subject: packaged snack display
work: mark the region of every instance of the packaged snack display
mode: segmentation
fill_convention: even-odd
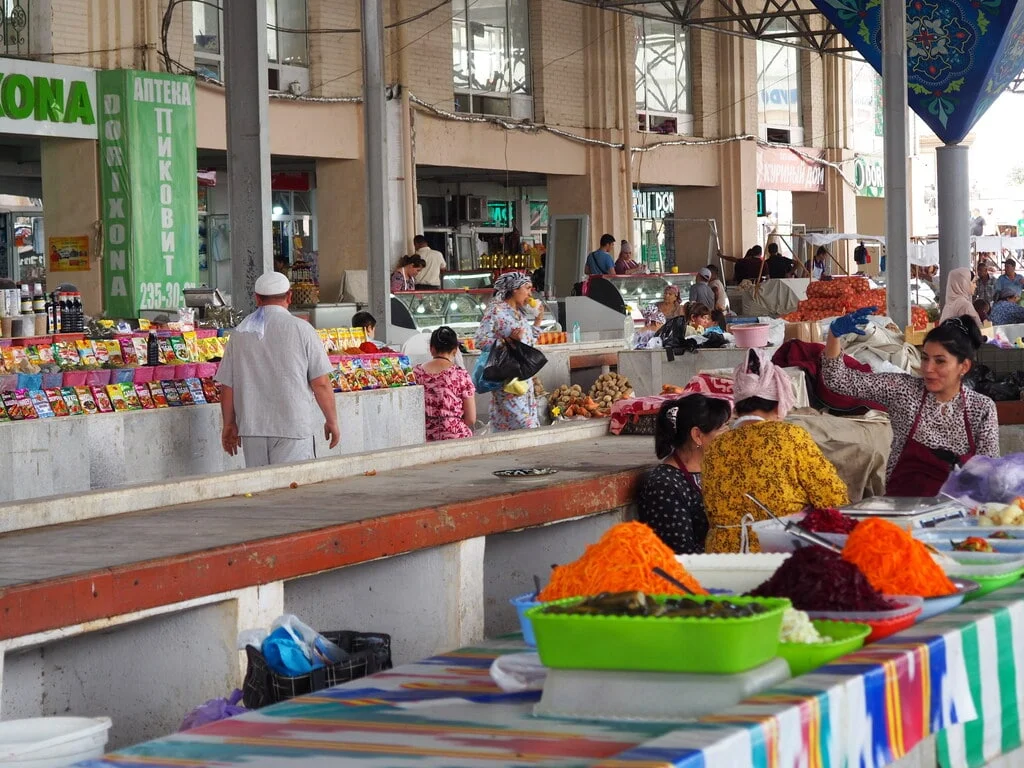
[[[163,385],[163,392],[166,398],[167,406],[176,407],[183,405],[174,381],[164,381],[159,383]]]
[[[176,389],[181,405],[191,405],[195,404],[189,387],[186,381],[179,380],[172,382]]]
[[[92,343],[95,357],[96,363],[102,366],[110,362],[109,349],[103,341],[96,341]]]
[[[96,354],[91,340],[79,340],[74,343],[79,353],[80,364],[86,366],[95,366],[98,364]]]
[[[49,388],[44,390],[51,408],[55,416],[59,417],[71,415],[67,404],[64,400],[61,390],[57,388]]]
[[[23,416],[26,420],[38,419],[38,416],[31,398],[30,398],[28,390],[21,389],[14,391],[19,405]]]
[[[204,393],[201,381],[197,378],[190,378],[185,381],[194,404],[207,404]]]
[[[120,387],[123,398],[128,410],[141,410],[142,406],[135,389],[135,385],[131,383],[122,383],[116,386]]]
[[[148,358],[147,339],[139,337],[132,337],[131,342],[134,352],[134,353],[139,365],[144,365],[148,363]]]
[[[36,413],[39,418],[54,418],[55,414],[51,406],[46,392],[42,390],[31,390],[29,393],[29,398]]]
[[[205,398],[208,403],[218,403],[221,401],[219,385],[212,379],[203,379],[202,382],[203,393]]]
[[[401,367],[405,375],[406,385],[415,385],[416,383],[413,367],[409,357],[405,355],[403,355],[398,358]]]
[[[65,341],[61,341],[54,345],[55,353],[55,361],[64,368],[69,368],[81,365],[81,359],[74,343]]]
[[[155,408],[165,408],[170,406],[162,386],[162,382],[156,381],[147,383],[150,391]]]
[[[397,358],[384,357],[378,360],[377,370],[378,376],[384,386],[389,387],[394,387],[405,386],[406,382],[404,374]]]
[[[197,334],[193,331],[188,331],[183,334],[183,340],[187,352],[188,362],[200,362],[202,359],[200,353]]]
[[[174,355],[174,360],[169,360],[168,363],[179,364],[192,362],[189,348],[182,336],[174,336],[170,338],[171,345]]]
[[[108,360],[113,367],[124,367],[125,363],[123,357],[120,343],[116,340],[106,340],[98,343],[101,343],[106,348]]]
[[[176,358],[170,339],[165,337],[166,338],[158,338],[159,360],[161,364],[175,364],[179,362]]]
[[[138,401],[143,409],[153,409],[156,407],[149,389],[148,385],[143,383],[136,383],[133,385]]]
[[[81,405],[73,387],[62,387],[61,393],[67,407],[70,415],[74,416],[78,415],[82,415],[84,411]]]
[[[124,394],[120,384],[111,384],[106,386],[106,392],[115,411],[124,411],[128,410],[128,405],[124,398]]]
[[[98,411],[102,413],[108,413],[114,410],[113,406],[107,393],[105,387],[96,385],[89,388]]]
[[[6,409],[0,401],[0,422],[4,422],[9,420],[9,417],[7,413]]]
[[[134,345],[134,339],[130,337],[121,337],[119,342],[123,364],[127,367],[133,367],[145,363],[145,359],[141,364]]]
[[[11,420],[21,420],[25,418],[15,393],[11,392],[4,392],[0,394],[0,399],[8,415]]]
[[[373,373],[366,368],[361,360],[356,359],[351,361],[351,379],[354,390],[367,390],[380,388],[380,382]]]
[[[76,395],[84,414],[89,415],[98,413],[99,409],[94,397],[90,388],[85,386],[74,387],[75,396]]]

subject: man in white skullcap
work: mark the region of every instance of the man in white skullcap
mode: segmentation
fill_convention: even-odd
[[[277,272],[267,272],[255,282],[256,311],[243,320],[231,334],[216,379],[222,386],[222,447],[233,456],[241,446],[247,468],[304,461],[315,458],[315,426],[312,419],[314,398],[324,417],[324,435],[333,449],[340,440],[333,389],[329,376],[331,365],[319,335],[309,323],[293,316],[288,310],[291,299],[289,278]]]

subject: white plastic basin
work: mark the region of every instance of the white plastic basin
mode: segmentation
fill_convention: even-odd
[[[110,717],[91,718],[81,717],[43,717],[25,719],[0,721],[0,766],[17,766],[21,768],[65,768],[83,760],[97,758],[103,754],[111,724]]]

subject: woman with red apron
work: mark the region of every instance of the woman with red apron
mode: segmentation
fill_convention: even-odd
[[[860,372],[846,366],[843,360],[841,338],[848,334],[864,335],[872,307],[839,318],[832,323],[821,365],[822,381],[832,392],[880,404],[888,411],[893,431],[893,440],[887,467],[886,495],[900,497],[932,497],[938,495],[951,472],[976,455],[999,456],[998,424],[994,401],[962,385],[963,379],[970,370],[983,338],[977,325],[970,316],[952,317],[928,333],[921,351],[921,376],[896,373],[879,374]]]

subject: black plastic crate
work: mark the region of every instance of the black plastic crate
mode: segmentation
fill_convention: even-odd
[[[246,647],[248,665],[243,686],[243,704],[250,709],[256,709],[298,696],[327,688],[392,668],[390,635],[379,633],[363,633],[351,631],[322,632],[322,634],[349,654],[349,658],[339,663],[315,669],[307,675],[292,677],[282,676],[270,668],[260,650],[252,645]]]

